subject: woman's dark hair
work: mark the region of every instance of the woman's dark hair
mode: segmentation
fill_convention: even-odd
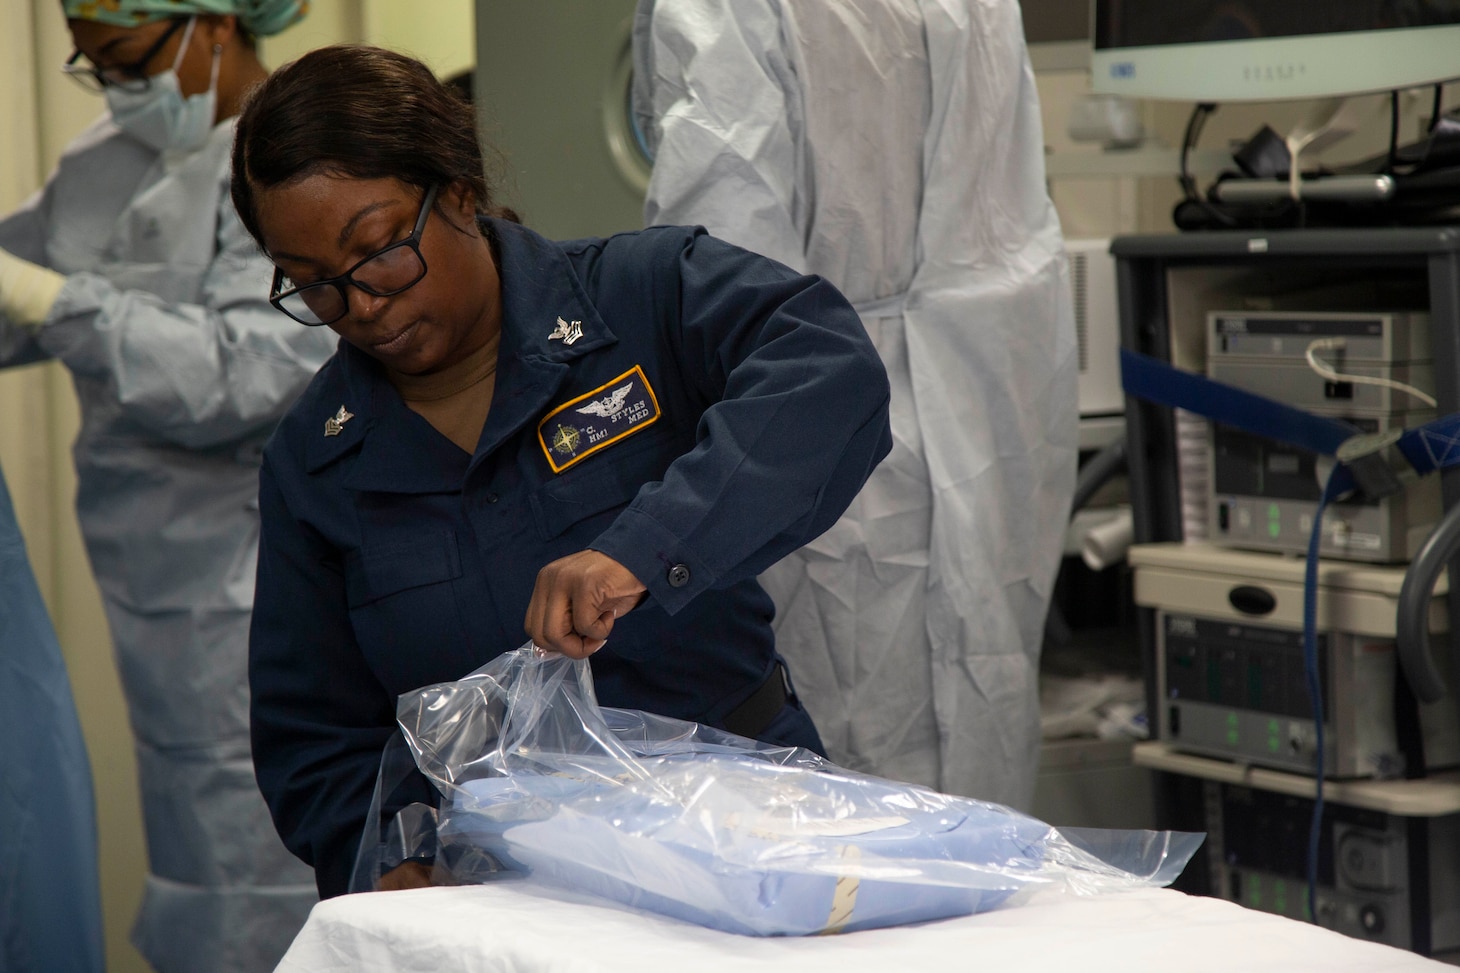
[[[254,188],[272,188],[302,177],[325,174],[363,179],[394,178],[424,190],[435,184],[465,183],[473,193],[478,213],[516,217],[510,211],[494,207],[487,183],[473,108],[418,60],[384,49],[358,45],[336,45],[315,50],[276,70],[250,95],[239,117],[232,152],[231,195],[242,222],[261,247],[263,242],[254,207]]]

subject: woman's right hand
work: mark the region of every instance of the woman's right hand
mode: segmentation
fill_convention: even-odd
[[[630,611],[644,599],[647,589],[628,569],[608,556],[594,550],[585,550],[550,563],[540,570],[525,619],[525,631],[535,644],[575,659],[586,658],[605,643],[617,617]]]

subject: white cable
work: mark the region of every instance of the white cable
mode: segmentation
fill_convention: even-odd
[[[1314,111],[1285,137],[1285,144],[1289,153],[1289,195],[1295,201],[1300,200],[1302,183],[1300,156],[1304,148],[1319,138],[1323,134],[1343,103],[1343,99],[1333,99],[1317,106]]]
[[[1347,343],[1341,338],[1322,338],[1310,342],[1306,351],[1306,359],[1311,368],[1322,377],[1330,381],[1363,384],[1390,388],[1418,398],[1433,408],[1437,403],[1435,398],[1413,386],[1386,378],[1340,374],[1316,357],[1316,353],[1321,350],[1342,350]]]
[[[1331,98],[1314,103],[1307,115],[1285,136],[1284,141],[1289,153],[1289,196],[1296,201],[1301,198],[1302,181],[1300,159],[1303,151],[1317,152],[1359,130],[1363,120],[1363,99]]]
[[[1307,140],[1298,140],[1291,137],[1287,141],[1287,146],[1289,150],[1289,195],[1292,200],[1297,201],[1301,198],[1302,179],[1299,158],[1302,150],[1307,143]]]

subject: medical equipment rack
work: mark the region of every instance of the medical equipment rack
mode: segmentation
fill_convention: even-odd
[[[1460,852],[1460,772],[1447,772],[1419,780],[1328,782],[1325,809],[1326,879],[1317,899],[1321,925],[1361,938],[1431,955],[1452,954],[1460,947],[1460,879],[1453,867]],[[1214,876],[1212,894],[1260,910],[1306,919],[1302,886],[1292,851],[1300,845],[1315,791],[1312,777],[1178,752],[1158,740],[1135,744],[1132,757],[1137,765],[1202,781],[1208,821],[1214,822],[1204,854]],[[1234,842],[1220,825],[1224,805],[1230,815],[1233,805],[1255,806],[1250,819],[1264,825],[1251,841]]]
[[[1316,292],[1326,288],[1346,294],[1365,282],[1378,294],[1397,291],[1418,297],[1429,317],[1438,414],[1460,411],[1460,227],[1433,227],[1201,232],[1121,236],[1113,239],[1123,347],[1199,373],[1205,370],[1206,313],[1296,289],[1299,283]],[[1135,544],[1184,540],[1176,419],[1168,408],[1131,397],[1126,406],[1127,447]],[[1155,620],[1153,611],[1143,611],[1139,620],[1150,711],[1155,709]],[[1460,502],[1460,467],[1440,472],[1442,505],[1447,509]],[[1451,616],[1460,617],[1459,585],[1449,592]]]
[[[1134,572],[1133,599],[1137,606],[1158,611],[1156,671],[1161,703],[1147,720],[1174,750],[1300,774],[1312,774],[1318,740],[1306,687],[1302,647],[1305,561],[1275,552],[1239,550],[1206,542],[1174,542],[1133,546],[1126,557]],[[1422,705],[1407,690],[1396,645],[1397,607],[1406,567],[1325,558],[1318,564],[1315,621],[1316,645],[1327,732],[1322,765],[1328,779],[1418,777],[1434,771],[1460,769],[1460,708],[1453,693]],[[1436,643],[1448,638],[1447,579],[1442,576],[1427,604],[1426,628]]]
[[[1282,309],[1284,297],[1300,290],[1319,298],[1333,295],[1331,308],[1409,309],[1428,313],[1438,415],[1460,412],[1460,226],[1222,231],[1133,235],[1114,238],[1122,347],[1200,374],[1205,372],[1206,319],[1211,311]],[[1183,496],[1181,438],[1187,417],[1140,399],[1128,398],[1126,410],[1127,449],[1135,544],[1184,541],[1191,524],[1206,522],[1205,510],[1192,511],[1190,483]],[[1183,760],[1155,764],[1150,759],[1151,748],[1166,746],[1154,724],[1155,742],[1140,747],[1141,762],[1158,770],[1156,817],[1163,827],[1202,829],[1207,798],[1199,769],[1224,766],[1243,773],[1246,765],[1182,754]],[[1136,609],[1149,713],[1159,712],[1157,611],[1152,608]],[[1441,472],[1441,513],[1460,504],[1460,469]],[[1178,887],[1210,895],[1215,877],[1202,868],[1190,868]],[[1460,618],[1460,586],[1451,586],[1447,599],[1449,617]],[[1435,639],[1436,652],[1456,652],[1457,634]],[[1418,782],[1380,781],[1366,784],[1381,791]],[[1301,786],[1314,787],[1312,778],[1290,774]]]

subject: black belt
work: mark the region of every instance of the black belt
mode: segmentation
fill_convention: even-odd
[[[791,699],[789,680],[782,664],[778,661],[767,679],[749,697],[726,716],[722,722],[724,728],[735,734],[754,739],[760,736]]]

